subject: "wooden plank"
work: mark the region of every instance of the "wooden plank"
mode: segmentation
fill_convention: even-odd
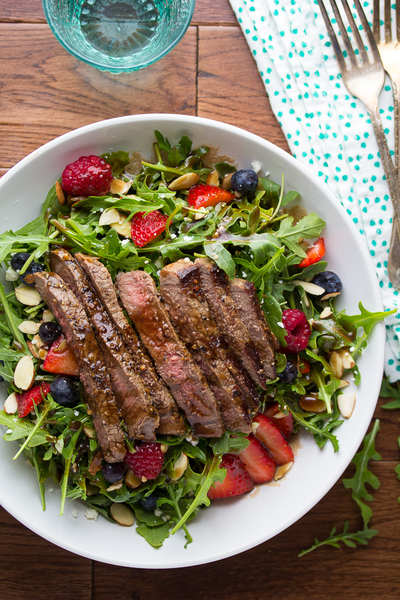
[[[2,24],[0,28],[0,71],[2,75],[2,116],[0,128],[2,143],[0,150],[0,168],[7,168],[44,143],[63,133],[84,125],[104,119],[130,114],[166,112],[188,114],[195,114],[196,98],[196,55],[197,29],[191,26],[182,40],[172,52],[161,60],[138,73],[119,75],[103,73],[84,64],[67,53],[57,42],[46,25]],[[14,52],[16,39],[18,39],[18,53]]]
[[[0,22],[30,22],[37,23],[41,22],[44,23],[46,22],[43,9],[42,2],[41,0],[30,0],[27,2],[24,0],[14,0],[10,2],[7,0],[0,0]]]
[[[229,0],[218,0],[217,2],[214,0],[204,0],[196,2],[194,13],[192,21],[192,25],[213,25],[217,24],[220,26],[239,26],[238,22],[229,2]]]

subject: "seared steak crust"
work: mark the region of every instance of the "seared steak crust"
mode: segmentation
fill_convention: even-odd
[[[56,317],[62,329],[80,367],[80,378],[84,387],[86,400],[93,415],[93,422],[104,458],[108,462],[119,462],[123,460],[125,453],[124,436],[120,425],[118,412],[107,369],[93,331],[90,325],[84,309],[75,295],[57,274],[45,272],[34,273],[34,280],[37,288],[45,302]]]
[[[117,284],[122,302],[138,330],[143,342],[154,360],[159,373],[170,388],[178,404],[185,414],[193,429],[195,435],[201,437],[219,437],[223,434],[224,430],[217,402],[200,370],[179,338],[170,321],[167,311],[162,305],[152,278],[144,271],[133,271],[128,273],[120,273],[117,277]]]
[[[221,341],[221,335],[211,314],[200,286],[200,277],[198,266],[192,262],[180,260],[163,268],[160,273],[160,289],[161,295],[168,309],[171,320],[174,327],[181,339],[185,344],[202,372],[219,403],[224,424],[229,430],[250,433],[251,429],[249,418],[249,412],[240,390],[218,351]]]
[[[130,355],[126,350],[122,340],[84,273],[72,256],[62,248],[51,252],[50,262],[51,268],[60,275],[77,296],[90,319],[99,342],[104,354],[104,359],[108,367],[115,396],[127,429],[129,437],[149,441],[156,441],[155,432],[159,422],[158,414],[137,373]]]
[[[165,384],[158,376],[151,358],[126,318],[119,304],[115,289],[109,272],[101,262],[94,258],[78,253],[75,258],[90,281],[102,304],[106,310],[114,326],[118,332],[131,356],[141,380],[152,399],[159,414],[160,422],[157,432],[164,435],[172,435],[185,436],[186,428],[184,420],[180,414],[174,399]]]
[[[254,284],[243,279],[236,278],[230,282],[230,288],[232,296],[239,313],[239,315],[245,326],[260,355],[265,376],[269,379],[276,379],[276,371],[274,345],[271,334],[260,305],[256,292]]]

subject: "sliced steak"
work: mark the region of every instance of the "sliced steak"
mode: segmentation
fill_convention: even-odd
[[[157,409],[160,419],[158,433],[165,435],[171,435],[186,436],[186,426],[173,397],[164,383],[158,376],[151,358],[125,316],[119,304],[115,289],[109,272],[101,262],[94,258],[78,253],[75,258],[90,281],[124,343],[127,350],[131,355],[139,375],[145,387],[148,391]]]
[[[192,262],[180,260],[162,269],[160,273],[160,289],[161,295],[167,307],[173,325],[181,339],[186,345],[195,361],[204,375],[219,404],[223,421],[227,429],[247,433],[251,432],[248,408],[235,381],[221,357],[218,351],[221,335],[211,314],[200,286],[200,277],[198,266]]]
[[[109,376],[93,331],[90,325],[84,309],[75,295],[57,274],[45,272],[34,273],[34,279],[36,286],[44,301],[56,317],[62,329],[80,367],[80,378],[84,387],[86,401],[93,416],[93,422],[104,458],[108,462],[119,462],[123,460],[126,451],[124,443],[124,436],[120,425],[118,411]]]
[[[275,352],[272,337],[258,298],[254,284],[243,279],[236,278],[230,282],[230,288],[231,294],[239,313],[241,319],[248,331],[251,339],[254,343],[261,358],[263,368],[265,376],[269,379],[275,379],[276,375]]]
[[[121,338],[93,289],[85,274],[71,255],[62,248],[51,252],[50,261],[50,266],[67,284],[73,291],[82,304],[90,319],[96,335],[104,354],[104,359],[109,370],[114,393],[130,438],[148,441],[155,441],[156,437],[155,433],[159,423],[159,417],[152,401],[135,369],[131,356],[126,350]]]
[[[230,292],[229,280],[225,273],[212,261],[201,257],[194,262],[199,266],[201,285],[212,314],[228,346],[241,362],[252,378],[261,388],[266,389],[266,380],[260,356],[255,345],[251,339],[248,331],[241,319]]]
[[[193,429],[195,435],[201,437],[219,437],[223,434],[224,430],[219,409],[217,402],[200,370],[191,357],[186,347],[180,340],[172,325],[166,310],[162,305],[152,278],[145,271],[134,271],[127,273],[119,273],[116,281],[123,304],[138,330],[142,340],[154,360],[159,373],[169,387],[179,406],[184,412]]]

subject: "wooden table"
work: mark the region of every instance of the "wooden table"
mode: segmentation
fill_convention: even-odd
[[[381,401],[374,416],[382,420],[376,446],[383,459],[371,467],[381,482],[381,488],[374,495],[372,526],[381,532],[367,547],[340,550],[327,547],[299,559],[298,552],[311,545],[315,536],[324,539],[334,524],[340,528],[347,518],[353,530],[362,526],[359,512],[340,480],[320,503],[297,523],[273,539],[244,554],[209,565],[178,570],[139,570],[110,566],[76,556],[41,539],[0,509],[0,599],[5,600],[108,600],[113,597],[122,600],[258,600],[325,599],[342,597],[348,599],[399,599],[400,592],[400,507],[397,501],[400,491],[394,468],[399,459],[396,439],[399,434],[399,411],[384,411]],[[227,0],[198,0],[192,23],[179,45],[164,59],[140,72],[121,76],[101,73],[74,59],[57,43],[45,21],[40,0],[0,0],[0,174],[42,144],[72,129],[95,121],[128,114],[166,112],[204,116],[233,124],[254,132],[288,150],[286,141],[272,112],[253,59]]]

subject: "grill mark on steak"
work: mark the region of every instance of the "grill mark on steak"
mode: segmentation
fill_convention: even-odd
[[[214,264],[210,259],[200,258],[194,262],[199,266],[201,285],[212,314],[228,346],[233,352],[246,369],[254,381],[264,389],[266,389],[266,379],[258,351],[240,317],[230,292],[229,280],[225,273]]]
[[[184,412],[193,429],[195,435],[201,437],[219,437],[223,434],[224,430],[217,402],[200,370],[179,338],[171,323],[166,310],[162,305],[152,278],[145,271],[133,271],[128,273],[120,273],[116,280],[122,302],[138,330],[142,340],[154,360],[159,373],[169,387],[179,406]]]
[[[83,271],[71,255],[63,249],[58,249],[51,252],[50,259],[50,266],[65,282],[73,291],[82,304],[92,324],[96,335],[104,354],[104,359],[109,370],[112,385],[119,409],[126,426],[129,437],[149,441],[155,441],[156,437],[155,432],[159,422],[158,414],[135,369],[131,356],[126,350],[121,338],[115,328]]]
[[[160,289],[161,295],[167,307],[173,326],[184,343],[204,375],[220,406],[222,419],[227,429],[247,433],[251,432],[249,412],[240,390],[218,352],[218,347],[221,343],[221,335],[211,314],[200,286],[200,275],[198,266],[191,262],[180,260],[163,268],[160,273]]]
[[[75,258],[91,283],[115,327],[121,336],[127,350],[131,355],[137,371],[145,387],[148,391],[158,411],[160,419],[158,433],[165,435],[171,435],[186,436],[186,426],[173,397],[164,383],[158,376],[153,363],[147,351],[126,318],[119,304],[111,276],[105,266],[95,258],[77,253]]]
[[[112,390],[109,376],[93,331],[83,308],[75,295],[57,274],[45,272],[34,273],[34,280],[37,288],[43,299],[57,319],[66,337],[68,343],[80,367],[80,378],[84,388],[86,401],[93,416],[93,422],[104,458],[108,462],[112,463],[122,461],[126,452],[123,433],[120,425],[118,411]]]
[[[271,334],[260,305],[256,292],[254,284],[243,279],[237,278],[230,282],[230,289],[232,297],[237,308],[241,319],[248,331],[251,339],[253,341],[260,356],[265,376],[269,379],[276,379],[276,371],[274,345]]]

